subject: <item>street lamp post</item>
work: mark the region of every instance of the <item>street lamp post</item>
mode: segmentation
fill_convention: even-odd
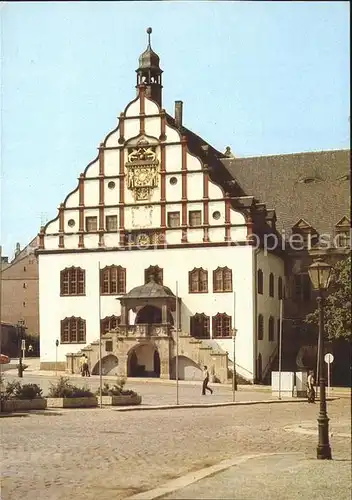
[[[18,373],[18,377],[22,378],[23,376],[22,354],[22,344],[23,336],[24,324],[24,320],[19,320],[17,326],[18,331],[19,357]]]
[[[323,292],[326,291],[329,285],[331,271],[332,267],[321,259],[317,259],[308,269],[309,274],[314,290],[318,291],[319,294],[317,298],[319,317],[319,340],[318,345],[319,351],[318,355],[319,361],[319,377],[320,399],[320,406],[318,418],[318,435],[319,437],[317,449],[317,459],[332,459],[331,449],[329,441],[329,419],[327,413],[324,368],[324,303]]]
[[[236,360],[236,350],[235,346],[237,329],[233,328],[233,373],[232,384],[233,398],[233,402],[235,402],[235,395],[237,388]]]

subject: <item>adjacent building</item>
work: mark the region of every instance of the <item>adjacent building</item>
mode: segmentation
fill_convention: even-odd
[[[20,320],[24,321],[26,328],[26,332],[32,336],[39,336],[39,293],[38,262],[35,253],[37,246],[37,236],[27,245],[22,250],[17,242],[14,258],[9,262],[8,257],[2,256],[1,269],[0,292],[1,300],[0,298],[1,321],[15,326]]]

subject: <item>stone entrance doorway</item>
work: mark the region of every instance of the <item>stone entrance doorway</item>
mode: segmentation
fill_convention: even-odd
[[[157,349],[151,342],[140,344],[131,349],[128,355],[127,364],[127,377],[160,377],[160,358],[159,353]]]

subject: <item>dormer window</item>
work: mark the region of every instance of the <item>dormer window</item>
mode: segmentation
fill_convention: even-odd
[[[341,248],[350,248],[351,246],[350,223],[350,219],[348,219],[345,215],[335,226],[335,246]]]
[[[299,220],[292,228],[292,245],[293,249],[297,250],[301,250],[313,247],[317,242],[319,236],[317,232],[308,222],[303,219],[299,219]]]
[[[340,248],[349,248],[351,245],[350,240],[350,236],[349,232],[341,232],[337,235],[336,242],[336,246]]]

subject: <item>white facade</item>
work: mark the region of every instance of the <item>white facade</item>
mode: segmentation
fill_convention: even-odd
[[[255,329],[253,318],[252,248],[248,246],[236,247],[204,248],[185,250],[181,248],[175,249],[133,250],[87,253],[53,254],[41,255],[39,260],[40,296],[41,361],[48,362],[55,360],[56,339],[60,340],[60,321],[66,317],[76,316],[86,319],[86,340],[87,344],[99,338],[99,307],[101,307],[101,318],[120,314],[119,295],[101,296],[99,305],[99,268],[114,264],[126,268],[126,289],[129,290],[144,283],[144,270],[151,265],[157,265],[164,270],[164,283],[176,294],[176,280],[178,284],[178,293],[182,301],[180,329],[184,332],[190,333],[190,317],[197,313],[204,313],[213,318],[219,311],[233,317],[234,303],[234,294],[230,292],[220,293],[212,293],[213,287],[212,271],[218,267],[218,263],[231,269],[236,300],[236,355],[239,366],[243,367],[245,373],[253,373],[253,333]],[[71,266],[80,267],[86,271],[86,295],[82,297],[60,297],[60,271]],[[208,293],[189,293],[188,274],[194,267],[201,267],[208,271]],[[58,348],[58,361],[65,361],[66,352],[74,352],[80,350],[81,344],[61,344]],[[219,346],[228,352],[232,360],[232,339],[218,339]],[[133,324],[134,316],[130,311],[130,323]],[[210,332],[212,338],[212,327],[210,323]]]
[[[276,321],[279,316],[279,304],[277,291],[272,299],[265,288],[263,296],[256,293],[256,277],[258,269],[262,269],[266,280],[270,272],[274,273],[276,283],[279,276],[285,275],[281,257],[256,251],[249,242],[250,224],[247,214],[235,208],[231,198],[221,185],[211,180],[206,163],[192,152],[187,137],[182,137],[178,130],[169,124],[158,104],[147,98],[142,87],[137,98],[132,101],[120,116],[119,127],[109,134],[101,145],[96,159],[92,161],[80,176],[77,188],[67,196],[60,208],[58,217],[47,224],[40,234],[39,266],[40,346],[42,363],[53,363],[57,353],[58,361],[64,362],[66,353],[79,351],[83,344],[61,343],[61,320],[78,316],[86,321],[86,345],[99,338],[101,318],[120,315],[119,295],[100,295],[99,269],[113,265],[120,266],[126,270],[126,292],[144,283],[144,271],[151,266],[159,266],[163,271],[163,284],[176,293],[176,281],[181,302],[181,331],[190,335],[190,317],[201,312],[210,318],[210,338],[214,337],[211,319],[219,313],[225,313],[232,318],[232,324],[236,329],[236,363],[238,372],[246,378],[254,379],[258,355],[261,354],[263,371],[276,348],[277,333],[273,342],[268,340],[266,321],[263,340],[257,340],[257,318],[260,313],[266,318],[273,315]],[[78,296],[62,296],[60,290],[60,271],[75,266],[85,271],[85,294]],[[208,293],[189,293],[189,274],[195,267],[208,271]],[[232,272],[232,290],[228,292],[213,292],[213,270],[226,267]],[[219,349],[229,352],[229,359],[233,360],[233,341],[229,337],[216,339]],[[134,322],[134,313],[130,312],[130,325]],[[56,352],[55,343],[57,339],[60,343]]]

